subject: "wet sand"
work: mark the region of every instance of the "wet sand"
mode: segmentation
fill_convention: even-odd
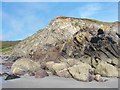
[[[4,88],[118,88],[118,79],[116,78],[109,78],[108,81],[104,82],[98,82],[94,81],[90,82],[85,82],[77,81],[71,78],[66,78],[54,76],[50,76],[43,78],[37,78],[37,79],[32,76],[25,75],[21,77],[22,78],[12,80],[4,81],[3,79],[2,86]]]

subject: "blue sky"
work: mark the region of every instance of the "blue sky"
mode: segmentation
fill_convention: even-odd
[[[47,25],[51,20],[57,16],[66,16],[82,18],[88,18],[111,22],[119,20],[118,19],[118,3],[112,2],[100,2],[102,3],[96,2],[74,2],[76,3],[70,2],[66,2],[61,3],[55,2],[40,2],[36,3],[30,2],[15,2],[17,3],[11,2],[3,2],[2,5],[2,40],[18,40],[23,39],[33,34],[37,31],[47,26]]]

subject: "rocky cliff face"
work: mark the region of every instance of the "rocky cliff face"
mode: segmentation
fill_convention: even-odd
[[[65,41],[71,37],[77,32],[82,29],[87,27],[89,31],[90,30],[95,32],[93,33],[96,33],[99,27],[100,29],[101,27],[107,29],[109,31],[111,30],[117,32],[118,28],[118,23],[114,23],[102,22],[94,20],[78,18],[67,17],[63,17],[59,16],[60,17],[57,17],[50,22],[48,26],[29,37],[25,39],[17,45],[15,47],[13,51],[13,55],[14,54],[22,56],[26,56],[29,52],[30,53],[31,50],[35,50],[39,47],[45,48],[47,46],[53,45],[54,47],[57,43],[62,42],[64,42]]]
[[[96,20],[85,19],[66,17],[57,17],[51,21],[47,27],[41,30],[29,37],[24,40],[17,45],[15,47],[13,51],[13,55],[18,55],[20,59],[15,62],[12,67],[13,67],[12,70],[14,74],[21,74],[22,72],[26,72],[30,74],[31,75],[35,75],[35,77],[43,77],[48,75],[45,71],[49,71],[53,74],[62,77],[71,78],[71,77],[77,80],[88,81],[96,80],[101,82],[106,81],[101,78],[101,76],[112,77],[119,77],[118,73],[120,69],[119,63],[120,59],[120,46],[119,42],[120,38],[120,34],[118,32],[118,23],[116,22],[112,23],[96,21]],[[40,67],[39,69],[38,66],[34,65],[33,66],[30,64],[34,62],[41,66]],[[35,67],[35,70],[33,70],[33,67]]]

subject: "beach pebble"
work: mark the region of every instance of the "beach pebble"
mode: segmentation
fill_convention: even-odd
[[[101,75],[98,74],[94,76],[96,77],[94,78],[96,81],[100,81],[101,79]]]

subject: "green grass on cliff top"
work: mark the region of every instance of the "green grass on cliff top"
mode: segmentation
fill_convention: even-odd
[[[10,54],[11,53],[14,46],[20,42],[20,40],[18,41],[0,41],[0,53],[5,54]]]

